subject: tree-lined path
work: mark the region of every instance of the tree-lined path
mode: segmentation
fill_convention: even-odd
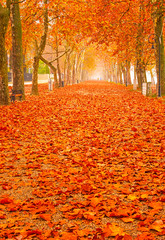
[[[128,240],[132,239],[143,240],[164,239],[165,229],[165,179],[164,175],[165,145],[165,106],[162,99],[147,98],[121,85],[103,82],[86,82],[78,85],[68,86],[49,93],[45,84],[39,86],[41,93],[39,97],[29,95],[30,87],[26,86],[25,91],[27,95],[26,101],[20,102],[6,106],[0,107],[0,239],[62,239],[66,240],[101,239],[121,239]]]

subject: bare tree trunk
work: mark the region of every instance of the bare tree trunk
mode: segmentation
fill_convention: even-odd
[[[77,79],[75,79],[76,73],[76,53],[74,56],[72,67],[72,84],[75,84],[75,80]]]
[[[112,65],[112,74],[113,82],[116,83],[116,67],[114,62]]]
[[[36,54],[33,61],[33,68],[32,83],[32,90],[31,94],[35,95],[39,95],[38,86],[38,73],[39,63],[39,59],[40,59],[37,55],[38,50],[36,49]],[[37,46],[35,47],[37,48]]]
[[[152,86],[156,85],[155,84],[154,75],[152,71],[152,69],[150,69],[151,81]]]
[[[158,85],[160,89],[158,89],[160,93],[160,95],[165,95],[165,59],[164,48],[163,31],[163,22],[164,18],[163,13],[163,1],[160,1],[161,6],[160,7],[157,11],[157,15],[155,28],[156,42],[156,69],[157,73]],[[159,84],[159,78],[160,80],[160,87]]]
[[[19,5],[19,0],[13,0],[12,4],[11,5],[11,16],[12,34],[12,58],[13,84],[13,89],[14,91],[21,90],[23,94],[23,99],[25,99],[24,88],[24,80],[23,63],[23,59],[22,40],[22,30],[20,14]]]
[[[123,84],[122,75],[122,71],[121,62],[119,65],[119,83],[122,84]]]
[[[137,58],[136,56],[137,62],[136,69],[138,84],[138,86],[141,90],[142,88],[142,83],[146,81],[145,68],[144,70],[143,63],[143,54],[144,36],[144,19],[145,15],[144,4],[142,0],[140,1],[139,14],[139,22],[138,27],[137,25],[138,31],[136,41],[136,52]]]
[[[132,84],[131,79],[130,69],[131,65],[130,66],[130,61],[127,61],[126,67],[127,77],[127,85],[131,85]]]
[[[7,29],[9,18],[10,11],[9,8],[9,1],[6,8],[3,8],[1,4],[0,5],[0,105],[8,105],[9,103],[8,86],[7,66],[6,52],[5,49],[5,36]]]
[[[117,63],[117,83],[120,83],[120,66],[118,60]]]
[[[83,49],[82,54],[80,59],[79,70],[79,82],[82,82],[82,77],[83,67],[84,55],[84,51]]]
[[[66,59],[65,57],[64,66],[64,85],[66,85],[66,77],[67,73],[66,75],[67,63]]]
[[[67,73],[67,77],[66,75],[67,81],[68,86],[70,84],[71,84],[70,74],[71,68],[70,58],[71,52],[67,55],[67,71],[66,69]]]
[[[79,82],[82,82],[82,76],[83,66],[83,62],[81,61],[80,65],[80,69]]]
[[[121,65],[123,76],[125,86],[127,84],[126,73],[126,69],[124,65],[124,64]]]
[[[109,78],[111,83],[113,80],[113,73],[112,75],[113,72],[112,65],[110,65],[109,70]]]
[[[141,64],[140,64],[138,59],[137,58],[136,72],[137,79],[138,83],[138,87],[141,89],[142,89],[142,85],[141,72]]]
[[[76,67],[76,82],[79,83],[80,82],[80,78],[81,66],[81,56],[83,53],[83,51],[80,51],[77,56]]]
[[[57,36],[56,37],[56,53],[57,65],[57,69],[59,81],[59,87],[62,87],[61,70],[60,68],[59,55],[59,46]]]

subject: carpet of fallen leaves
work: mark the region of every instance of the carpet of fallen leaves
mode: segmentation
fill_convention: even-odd
[[[165,108],[164,100],[145,97],[138,93],[123,86],[102,82],[86,82],[78,85],[68,86],[48,93],[47,85],[40,85],[40,97],[30,96],[30,86],[26,86],[26,101],[13,103],[9,106],[0,106],[0,239],[10,239],[15,240],[32,239],[79,240],[90,239],[145,240],[164,239],[165,231]]]

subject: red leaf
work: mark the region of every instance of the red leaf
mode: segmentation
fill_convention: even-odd
[[[34,235],[41,235],[41,231],[37,230],[31,230],[27,232],[27,236]]]
[[[13,202],[13,200],[9,198],[4,198],[0,200],[0,204],[8,204]]]

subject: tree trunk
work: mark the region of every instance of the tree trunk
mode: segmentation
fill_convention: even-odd
[[[7,8],[3,8],[1,4],[0,5],[0,105],[8,105],[9,103],[8,86],[7,66],[6,52],[5,49],[5,36],[7,29],[9,18],[9,9]]]
[[[163,18],[164,20],[162,9],[160,9],[162,8],[158,9],[158,15],[156,21],[155,31],[156,39],[156,68],[158,83],[158,87],[159,85],[159,78],[160,80],[160,90],[159,88],[160,94],[165,95],[165,57],[164,50],[163,33]]]
[[[87,77],[87,73],[85,69],[83,69],[82,72],[82,82],[87,80],[86,75]]]
[[[59,51],[58,53],[59,49],[58,45],[59,47],[57,36],[56,37],[56,52],[57,66],[57,70],[59,81],[59,87],[62,87],[61,70],[60,67],[59,56]]]
[[[154,75],[152,69],[148,70],[150,71],[151,79],[151,85],[154,86],[155,84]]]
[[[33,64],[33,68],[32,83],[32,87],[31,94],[35,95],[39,95],[38,86],[38,74],[39,62],[39,58],[40,60],[39,56],[36,55],[34,58]]]
[[[121,79],[121,71],[119,61],[117,61],[117,83],[120,83],[121,82],[120,77]]]
[[[126,72],[127,76],[127,85],[131,85],[132,84],[131,79],[130,68],[131,66],[130,61],[127,61],[126,68],[126,70],[127,74]]]
[[[144,65],[143,58],[143,47],[145,42],[144,41],[144,23],[145,13],[144,6],[144,2],[142,0],[140,1],[139,14],[139,24],[137,26],[137,30],[136,47],[136,53],[137,57],[136,58],[137,62],[136,69],[138,85],[139,88],[142,89],[142,83],[145,82],[146,82],[146,75],[145,68],[142,66]]]
[[[76,83],[79,83],[80,82],[80,78],[81,66],[81,56],[83,53],[83,51],[81,51],[77,54],[76,69]]]
[[[127,84],[127,78],[126,73],[126,69],[124,65],[124,64],[121,65],[123,76],[123,81],[126,86]]]
[[[64,66],[64,85],[66,85],[66,70],[67,62],[65,57]]]
[[[137,90],[137,77],[136,66],[134,64],[134,74],[133,85],[133,89],[136,90]]]
[[[58,83],[57,74],[57,69],[51,64],[53,63],[51,63],[41,56],[40,59],[51,68],[52,73],[53,71],[54,77],[54,87],[57,88],[59,87]]]
[[[109,78],[111,83],[113,80],[113,79],[112,76],[113,78],[112,71],[113,73],[112,69],[112,63],[109,67]]]
[[[121,62],[119,65],[119,83],[122,84],[123,84],[122,75],[122,71]]]
[[[13,4],[11,4],[11,16],[12,34],[12,59],[13,81],[13,89],[14,91],[21,90],[23,94],[23,99],[25,99],[24,88],[24,83],[23,64],[23,59],[22,40],[22,30],[20,14],[19,5],[19,0],[13,0]]]
[[[48,28],[48,13],[47,4],[48,0],[43,0],[44,4],[43,9],[44,7],[44,27],[43,34],[41,38],[41,40],[39,46],[38,45],[37,40],[35,40],[35,53],[33,65],[33,72],[32,83],[32,87],[31,94],[34,95],[39,95],[38,88],[38,77],[39,59],[40,59],[45,48],[47,36]]]
[[[142,83],[146,83],[147,82],[146,71],[144,64],[142,64],[138,61],[137,60],[136,73],[138,82],[138,86],[141,90],[142,88]]]
[[[147,83],[146,69],[144,65],[143,64],[142,71],[142,81],[143,83]]]
[[[83,67],[84,55],[84,51],[83,49],[79,63],[79,76],[78,81],[81,82],[82,82],[82,77]]]
[[[82,82],[82,78],[83,66],[83,62],[81,61],[80,65],[80,69],[79,82]]]
[[[141,72],[141,63],[140,65],[138,58],[137,60],[136,73],[138,83],[138,87],[141,89],[142,89],[142,85]]]
[[[75,84],[76,78],[75,80],[76,74],[76,54],[75,54],[72,65],[72,84]]]
[[[67,81],[67,85],[70,85],[71,84],[70,79],[70,70],[71,66],[70,61],[70,57],[71,51],[67,56],[67,71],[66,69],[67,73],[67,77],[66,75]]]
[[[114,80],[112,80],[115,84],[116,82],[116,67],[115,63],[112,63],[112,79]]]

